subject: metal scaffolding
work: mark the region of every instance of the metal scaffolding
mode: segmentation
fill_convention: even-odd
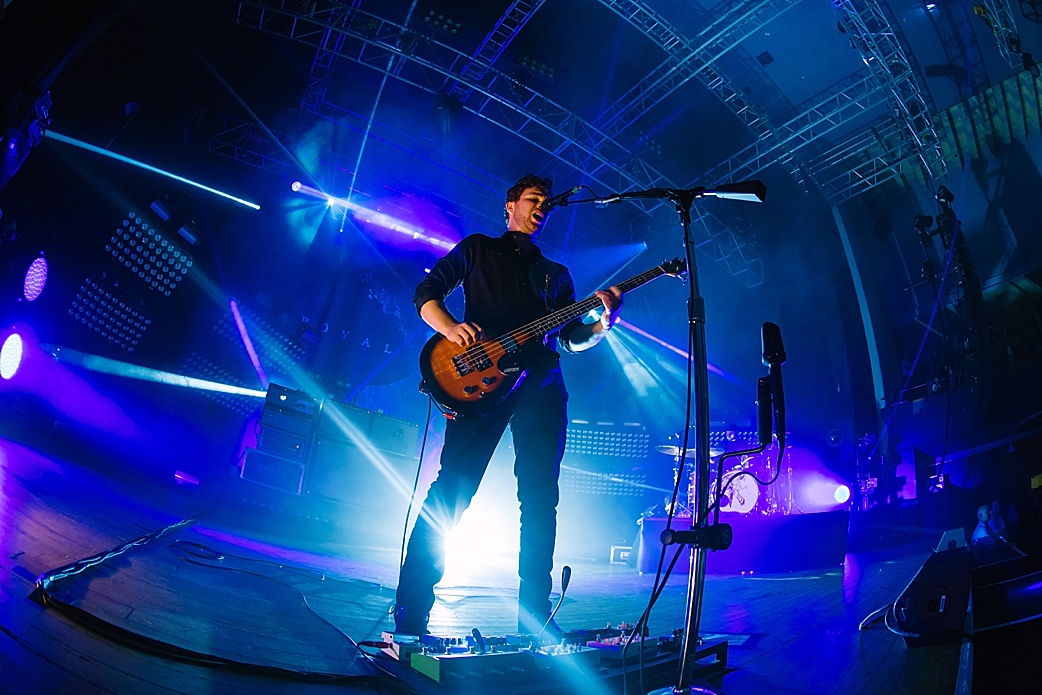
[[[609,191],[620,191],[635,188],[677,188],[669,180],[612,139],[598,136],[597,128],[518,80],[487,65],[480,79],[469,78],[460,71],[475,58],[374,14],[356,10],[350,23],[337,22],[343,5],[327,0],[302,5],[284,0],[247,0],[239,4],[239,24],[312,45],[433,94],[438,94],[449,79],[471,90],[462,107],[569,164]],[[747,244],[739,242],[720,221],[713,218],[715,224],[700,242],[711,246],[711,254],[748,285],[762,283],[761,264]],[[593,150],[586,143],[597,141],[603,145]],[[746,271],[740,267],[744,262],[751,265]],[[736,247],[743,252],[734,256]]]
[[[601,0],[602,3],[654,41],[668,55],[665,60],[606,109],[594,122],[606,136],[615,137],[688,81],[696,76],[713,93],[758,137],[766,136],[772,130],[761,109],[749,101],[743,91],[715,69],[714,63],[723,55],[791,7],[800,0],[754,0],[735,4],[691,40],[683,36],[642,3],[634,0]]]
[[[887,102],[886,96],[873,76],[860,73],[836,85],[814,104],[778,128],[771,136],[758,140],[700,177],[704,181],[731,181],[748,179],[773,164],[780,163],[799,180],[799,165],[794,156],[799,149],[857,119],[871,119],[878,116]]]
[[[944,176],[947,171],[938,136],[927,102],[919,88],[914,71],[891,26],[875,0],[831,0],[853,47],[858,50],[869,70],[839,85],[768,137],[762,138],[708,172],[701,180],[728,181],[749,178],[773,163],[781,163],[805,188],[812,182],[821,188],[827,200],[834,204],[847,200],[873,187],[919,168],[922,179],[928,183]],[[859,119],[863,128],[827,151],[802,164],[794,157],[798,149]]]
[[[544,4],[546,0],[513,0],[507,9],[484,38],[474,53],[457,71],[464,76],[466,82],[455,81],[446,92],[464,102],[472,93],[467,84],[482,79],[490,66],[494,65],[505,50],[531,18]]]
[[[890,145],[876,150],[877,156],[859,163],[842,160],[849,176],[858,184],[838,191],[829,199],[836,202],[868,189],[867,183],[874,181],[873,186],[900,174],[901,168],[914,161],[922,170],[923,179],[930,183],[946,175],[947,169],[940,147],[940,141],[927,101],[919,87],[915,73],[897,37],[881,7],[876,0],[831,0],[840,15],[840,20],[853,44],[886,93],[893,121],[898,127],[899,136],[892,137]],[[859,166],[873,159],[879,160],[879,167],[870,167],[882,172],[888,164],[893,176],[853,177]],[[887,162],[884,157],[894,157]]]
[[[1019,33],[1016,26],[1013,13],[1008,0],[980,0],[980,4],[974,6],[974,11],[988,24],[995,36],[1002,57],[1015,69],[1026,69],[1030,67],[1024,61]]]

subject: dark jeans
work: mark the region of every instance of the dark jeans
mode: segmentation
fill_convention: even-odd
[[[553,559],[556,533],[556,509],[559,499],[558,481],[567,425],[567,395],[560,369],[529,373],[517,390],[485,416],[473,416],[447,422],[439,474],[431,486],[411,534],[397,589],[397,605],[414,617],[428,613],[435,600],[433,588],[444,575],[444,543],[472,499],[506,427],[510,425],[515,453],[514,473],[517,479],[521,518],[519,569],[519,622],[532,623],[532,619],[524,620],[527,611],[539,622],[538,629],[549,614]]]

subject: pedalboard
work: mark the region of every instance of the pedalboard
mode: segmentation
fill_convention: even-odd
[[[459,637],[399,635],[384,631],[382,640],[388,644],[382,651],[425,677],[443,685],[480,679],[484,682],[508,682],[516,678],[549,677],[562,677],[567,673],[585,673],[603,666],[616,667],[622,661],[624,649],[627,659],[637,660],[642,655],[653,656],[659,652],[671,653],[676,651],[672,638],[653,638],[637,636],[627,648],[626,643],[633,626],[621,625],[614,627],[565,631],[558,643],[542,637],[536,644],[536,636],[529,634],[511,634],[503,636],[483,636],[476,629],[469,635]]]

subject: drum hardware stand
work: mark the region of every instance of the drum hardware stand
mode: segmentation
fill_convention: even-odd
[[[708,362],[705,332],[705,302],[700,293],[695,253],[695,245],[691,230],[691,208],[696,198],[709,196],[751,202],[764,202],[767,187],[759,180],[718,186],[715,190],[698,187],[680,190],[660,188],[613,194],[608,197],[571,202],[594,202],[600,206],[632,199],[666,199],[673,203],[678,214],[683,232],[690,287],[688,303],[688,317],[691,334],[691,359],[693,371],[696,441],[695,494],[691,534],[710,534],[709,519],[709,424]],[[692,543],[688,590],[688,602],[677,686],[654,691],[653,695],[687,695],[693,692],[691,684],[697,647],[705,585],[706,549],[700,542]]]
[[[791,514],[793,509],[794,504],[792,486],[792,467],[790,462],[787,467],[787,496],[785,506],[783,513],[787,515]]]

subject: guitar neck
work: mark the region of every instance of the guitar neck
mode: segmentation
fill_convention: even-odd
[[[510,336],[520,336],[523,341],[535,335],[546,335],[563,326],[574,319],[602,306],[602,302],[595,294],[585,299],[551,313],[511,332]],[[664,274],[665,270],[660,265],[652,269],[616,285],[624,293],[631,291]]]

